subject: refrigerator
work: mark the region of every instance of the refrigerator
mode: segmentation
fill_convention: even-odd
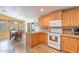
[[[27,23],[27,32],[36,33],[34,32],[39,32],[39,27],[38,23]]]

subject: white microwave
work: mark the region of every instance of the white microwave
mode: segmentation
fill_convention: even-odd
[[[50,22],[50,26],[53,27],[61,27],[62,25],[62,20],[53,20],[51,21]]]

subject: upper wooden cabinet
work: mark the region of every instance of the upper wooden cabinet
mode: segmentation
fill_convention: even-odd
[[[62,25],[65,26],[75,26],[73,27],[78,26],[79,26],[79,8],[74,8],[76,9],[67,10],[63,12],[63,18]]]
[[[66,10],[68,11],[63,11],[63,17],[62,22],[62,26],[71,26],[71,10]]]
[[[57,11],[52,13],[51,13],[47,15],[40,18],[39,19],[39,25],[42,26],[50,26],[50,20],[60,20],[61,19],[62,21],[62,11]]]
[[[62,22],[62,26],[64,27],[65,26],[79,26],[79,8],[73,8],[75,9],[64,10],[63,13],[60,9],[60,11],[56,11],[51,13],[46,16],[40,18],[39,23],[41,26],[49,26],[50,22],[50,20],[60,20],[61,18]]]
[[[54,13],[54,20],[62,20],[62,11],[58,11]]]
[[[45,16],[39,19],[39,25],[42,26],[49,26],[50,22],[50,17],[49,16]]]
[[[71,25],[74,26],[79,26],[79,8],[75,8],[77,9],[72,9],[71,12]]]
[[[62,20],[62,11],[60,11],[62,10],[51,13],[51,20]]]

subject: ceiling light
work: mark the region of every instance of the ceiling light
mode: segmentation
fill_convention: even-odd
[[[42,12],[45,10],[42,8],[39,10]]]
[[[17,24],[17,22],[13,22],[16,24]]]

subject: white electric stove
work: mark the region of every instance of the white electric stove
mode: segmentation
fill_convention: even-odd
[[[61,45],[61,42],[60,42],[60,37],[62,33],[61,22],[60,22],[61,20],[58,20],[58,22],[55,21],[55,23],[53,22],[54,23],[54,26],[52,26],[50,27],[50,30],[48,34],[48,46],[52,47],[53,48],[60,50],[60,45]],[[55,24],[57,24],[56,27]],[[58,26],[58,24],[60,25]],[[58,22],[59,22],[59,23]]]

